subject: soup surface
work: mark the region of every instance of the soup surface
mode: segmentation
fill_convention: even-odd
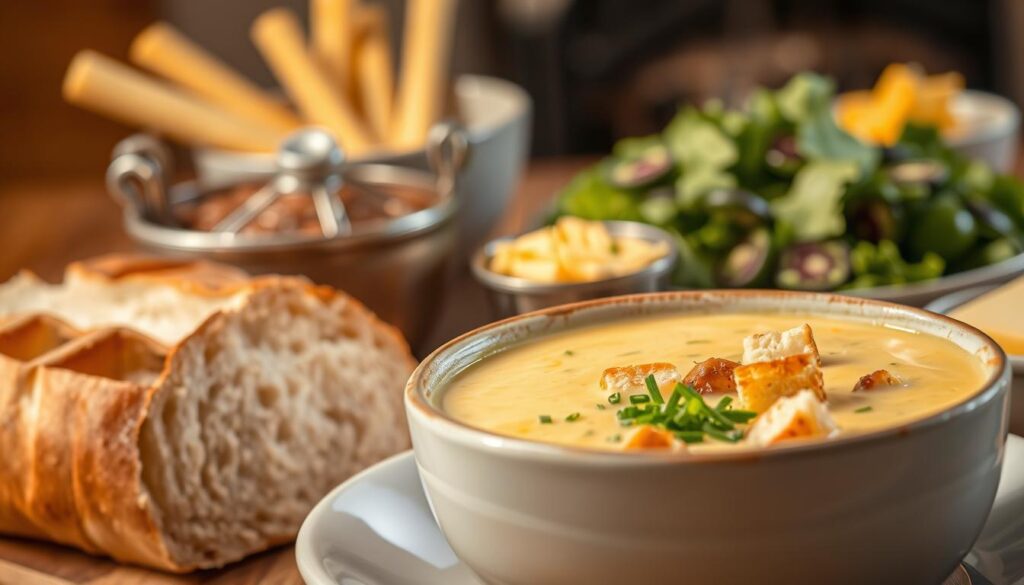
[[[598,384],[605,368],[657,362],[672,362],[684,376],[694,363],[713,357],[740,361],[743,338],[754,333],[785,330],[804,323],[810,324],[821,355],[828,408],[842,434],[859,433],[897,425],[940,411],[979,389],[985,378],[980,360],[945,339],[869,323],[798,315],[736,314],[728,315],[689,315],[645,317],[553,334],[488,357],[459,374],[441,394],[442,408],[457,420],[499,434],[544,442],[608,450],[619,450],[628,428],[622,427],[615,413],[626,404],[609,404],[608,395]],[[863,392],[851,391],[860,377],[883,368],[904,381],[902,386]],[[707,440],[688,447],[692,450],[723,448],[734,444]],[[705,395],[707,403],[715,405],[722,395]]]

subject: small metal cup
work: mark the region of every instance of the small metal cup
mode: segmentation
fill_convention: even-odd
[[[552,306],[605,297],[666,290],[678,257],[676,245],[672,237],[661,229],[643,223],[624,221],[605,221],[605,225],[612,237],[627,237],[668,244],[668,253],[641,270],[627,275],[594,281],[563,283],[539,283],[494,272],[488,268],[498,243],[514,240],[513,236],[492,240],[476,253],[471,262],[471,268],[475,277],[487,290],[495,315],[499,319]]]

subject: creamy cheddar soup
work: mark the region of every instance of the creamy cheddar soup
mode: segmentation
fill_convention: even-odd
[[[630,404],[624,399],[613,405],[599,383],[605,368],[660,362],[672,362],[684,377],[693,365],[711,357],[740,361],[744,337],[758,332],[781,331],[805,323],[811,326],[821,357],[828,410],[842,434],[859,433],[906,423],[949,407],[979,389],[985,378],[980,361],[948,340],[880,325],[808,316],[757,314],[644,317],[553,334],[507,350],[480,361],[455,378],[442,395],[442,408],[457,420],[495,433],[526,439],[575,446],[618,451],[631,428],[624,427],[615,413]],[[899,386],[852,392],[860,377],[883,368],[901,380]],[[690,445],[691,449],[716,448],[733,444],[711,440]],[[703,397],[710,406],[716,404],[725,394],[708,394]]]

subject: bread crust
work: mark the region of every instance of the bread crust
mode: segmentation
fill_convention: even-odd
[[[55,541],[90,553],[110,556],[120,561],[178,573],[219,566],[293,539],[298,525],[244,551],[187,562],[173,557],[159,513],[144,483],[140,435],[156,397],[171,391],[166,382],[173,369],[183,367],[183,349],[202,340],[229,311],[245,311],[245,302],[233,308],[215,311],[170,349],[127,329],[99,331],[28,361],[5,355],[0,343],[0,474],[0,532]],[[398,330],[380,320],[359,301],[329,287],[316,286],[301,278],[278,277],[238,280],[239,271],[209,263],[193,273],[187,264],[115,256],[71,265],[66,273],[76,278],[117,279],[128,278],[175,284],[194,295],[245,295],[247,299],[261,291],[295,288],[329,306],[340,298],[345,311],[355,311],[397,356],[398,366],[411,373],[416,361]],[[92,338],[103,339],[105,335],[121,335],[162,357],[162,367],[154,382],[146,383],[87,373],[79,366],[65,367],[80,357]],[[16,320],[0,325],[0,338],[21,322]],[[401,413],[401,387],[395,389],[396,412]],[[89,356],[87,360],[94,365],[112,356]]]
[[[824,388],[822,371],[818,368],[814,355],[809,354],[799,354],[768,362],[758,362],[736,367],[733,371],[738,395],[743,408],[760,413],[766,411],[777,399],[793,395],[803,390],[811,390],[822,403],[827,399]]]

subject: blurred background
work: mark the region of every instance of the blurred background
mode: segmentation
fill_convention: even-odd
[[[491,74],[518,82],[534,97],[533,157],[606,152],[616,137],[646,134],[660,129],[682,101],[700,101],[714,96],[736,105],[756,85],[778,86],[799,70],[813,69],[835,76],[840,88],[869,87],[887,63],[913,61],[933,72],[962,71],[968,86],[998,92],[1019,103],[1024,99],[1024,73],[1008,56],[1024,52],[1024,40],[1011,32],[1024,26],[1024,2],[1011,0],[649,0],[641,4],[627,0],[472,0],[461,3],[454,52],[454,71]],[[0,52],[0,111],[4,112],[0,145],[0,183],[101,178],[113,144],[131,129],[62,102],[60,82],[72,54],[87,46],[125,61],[131,38],[151,20],[166,19],[205,47],[257,81],[270,85],[272,78],[249,40],[248,23],[269,7],[287,5],[304,17],[308,3],[298,0],[49,0],[0,3],[0,33],[8,50]],[[393,42],[401,32],[402,0],[384,0],[390,9]]]

